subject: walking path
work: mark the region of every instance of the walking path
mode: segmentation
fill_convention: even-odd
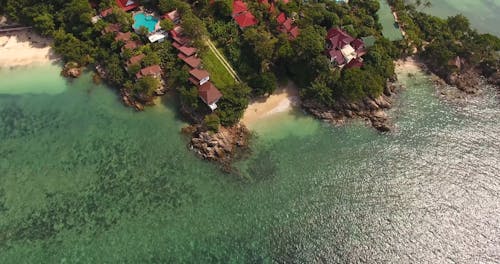
[[[219,60],[224,67],[235,80],[237,83],[241,82],[241,80],[234,69],[232,67],[227,61],[225,58],[219,51],[215,46],[212,41],[208,38],[207,37],[205,41],[209,48],[215,55]]]

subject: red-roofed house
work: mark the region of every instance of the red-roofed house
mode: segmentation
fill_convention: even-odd
[[[197,51],[197,49],[192,47],[181,46],[181,47],[178,48],[178,49],[181,53],[187,57],[194,55]]]
[[[121,41],[126,42],[130,40],[131,38],[131,33],[129,32],[124,33],[122,32],[118,32],[116,36],[115,37],[115,41]]]
[[[134,2],[136,1],[130,0],[116,0],[117,5],[123,10],[125,11],[129,11],[138,7],[139,7],[139,3]]]
[[[206,70],[196,69],[196,68],[189,71],[190,75],[194,78],[190,78],[190,81],[194,83],[196,85],[202,85],[207,82],[209,81],[210,77],[209,78],[209,74]]]
[[[145,56],[144,54],[139,54],[141,55],[137,55],[130,58],[127,62],[127,67],[131,67],[130,66],[135,64],[139,64]]]
[[[178,25],[176,26],[171,30],[170,31],[170,35],[173,37],[180,37],[182,34],[183,30],[181,26]]]
[[[257,24],[258,22],[254,15],[249,12],[246,12],[239,15],[234,18],[237,24],[239,25],[240,29],[241,29],[252,26]]]
[[[328,51],[328,54],[330,58],[330,62],[335,64],[338,65],[344,65],[345,63],[345,61],[344,56],[343,56],[341,51],[336,49],[332,49]]]
[[[354,41],[354,38],[342,30],[338,28],[333,28],[328,31],[326,39],[329,41],[329,44],[331,48],[342,49],[344,46],[349,44]]]
[[[101,32],[102,34],[111,33],[115,33],[120,31],[121,29],[121,25],[119,24],[110,24],[106,26]]]
[[[297,38],[300,33],[299,27],[295,26],[288,32],[289,34],[289,39],[292,40]]]
[[[183,55],[185,54],[180,53],[179,52],[178,57],[182,60],[189,66],[193,69],[195,68],[199,68],[199,67],[201,64],[201,60],[195,56],[188,56],[190,57]]]
[[[292,19],[288,18],[287,18],[283,24],[282,23],[283,29],[286,31],[284,32],[288,32],[292,27],[292,23],[293,23]]]
[[[199,97],[209,106],[212,111],[216,109],[217,107],[216,102],[217,104],[218,100],[222,97],[222,93],[210,82],[208,81],[198,87],[198,89]]]
[[[235,0],[233,3],[232,17],[234,18],[234,17],[243,13],[247,11],[248,9],[246,3],[243,3],[245,2],[239,0]]]
[[[330,62],[336,66],[350,68],[362,67],[363,63],[362,55],[366,54],[365,46],[364,42],[360,39],[355,39],[347,33],[342,30],[338,28],[333,28],[328,31],[326,38],[327,44],[327,49],[326,53],[330,60]]]
[[[103,9],[100,13],[100,16],[103,18],[111,14],[112,14],[113,10],[113,8],[109,7],[111,8],[108,8],[104,10]]]
[[[174,24],[177,24],[180,20],[180,16],[176,9],[172,11],[163,15],[162,17],[163,19],[167,19],[171,20]]]
[[[121,50],[122,52],[127,49],[129,50],[133,50],[139,47],[142,43],[138,41],[127,41],[124,46],[123,46]]]
[[[280,13],[277,18],[277,21],[279,25],[278,30],[288,35],[289,40],[293,40],[298,37],[298,36],[300,32],[299,28],[297,26],[293,26],[293,20],[290,18],[286,18],[286,16],[284,13]]]
[[[162,71],[160,66],[158,65],[153,65],[142,69],[136,74],[136,78],[139,79],[145,76],[151,76],[155,78],[157,78],[161,77],[161,75]]]
[[[349,69],[350,68],[361,68],[363,66],[363,62],[362,58],[358,58],[360,57],[353,59],[346,64],[345,68]]]
[[[351,44],[356,51],[364,48],[364,42],[360,39],[355,39]]]
[[[276,19],[278,23],[279,24],[281,25],[282,24],[286,21],[286,17],[285,13],[281,12],[277,17]]]

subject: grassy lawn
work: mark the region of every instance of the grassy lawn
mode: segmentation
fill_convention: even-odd
[[[210,74],[210,78],[213,83],[218,87],[225,87],[230,86],[235,84],[235,81],[228,71],[224,68],[223,64],[219,61],[214,53],[208,48],[207,51],[203,53],[201,57],[204,69],[206,69]]]

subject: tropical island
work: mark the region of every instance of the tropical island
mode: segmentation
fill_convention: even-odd
[[[403,40],[390,41],[383,36],[377,13],[380,7],[379,0],[368,0],[309,2],[281,0],[239,1],[122,0],[92,1],[82,0],[64,1],[0,0],[0,13],[6,14],[10,21],[33,27],[40,35],[53,39],[53,49],[65,63],[64,74],[76,78],[84,68],[96,70],[95,81],[102,80],[117,90],[124,103],[139,110],[154,103],[157,96],[175,96],[178,100],[181,114],[193,125],[183,130],[191,136],[190,145],[201,157],[228,165],[241,151],[247,148],[250,132],[238,122],[252,99],[264,98],[274,93],[280,84],[290,80],[298,86],[303,109],[321,119],[340,124],[347,118],[360,117],[367,120],[380,131],[387,131],[391,129],[383,110],[390,108],[396,91],[394,68],[394,61],[414,55],[427,65],[430,70],[447,82],[469,93],[473,93],[480,76],[484,76],[498,87],[500,39],[490,34],[480,34],[471,28],[466,18],[459,15],[444,20],[422,13],[422,1],[407,3],[402,0],[388,0],[398,20],[398,26],[405,32]]]

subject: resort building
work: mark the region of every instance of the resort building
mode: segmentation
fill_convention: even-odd
[[[162,18],[163,19],[168,19],[174,23],[174,24],[178,24],[180,21],[180,16],[177,10],[178,9],[176,9],[172,11],[163,15]]]
[[[160,78],[162,73],[161,67],[158,65],[153,65],[142,69],[136,74],[136,78],[139,79],[145,76],[150,76],[156,78]]]
[[[293,40],[297,38],[300,32],[299,33],[299,29],[297,26],[293,25],[293,21],[291,18],[287,18],[285,14],[283,12],[278,15],[276,19],[278,24],[278,30],[282,32],[283,33],[288,35],[289,40]]]
[[[233,2],[233,7],[232,16],[235,21],[241,29],[255,25],[259,22],[258,21],[252,13],[248,11],[247,5],[243,1],[237,0]]]
[[[116,36],[115,37],[115,41],[120,41],[127,42],[131,40],[131,32],[127,32],[125,33],[121,32],[117,32]]]
[[[355,39],[347,33],[342,30],[338,28],[333,28],[328,31],[326,38],[327,44],[327,49],[326,53],[330,60],[330,62],[336,66],[349,68],[360,67],[363,65],[363,59],[360,57],[367,53],[366,52],[365,46],[364,42],[360,39]]]
[[[201,64],[201,60],[197,57],[193,55],[194,56],[189,56],[189,57],[184,55],[183,53],[179,53],[178,56],[178,57],[192,69],[199,68]]]
[[[137,41],[133,41],[129,40],[131,41],[127,41],[124,46],[123,46],[121,50],[122,52],[127,49],[129,50],[133,50],[141,46],[142,44],[141,42]]]
[[[198,87],[198,90],[199,96],[205,104],[207,104],[212,111],[216,109],[217,107],[216,103],[217,103],[222,96],[222,93],[211,83],[213,82],[208,81]]]
[[[209,73],[205,70],[197,69],[193,69],[188,73],[192,76],[189,79],[192,83],[198,86],[202,85],[210,80]]]
[[[138,7],[139,7],[139,3],[135,1],[131,0],[116,0],[117,5],[123,10],[127,12],[128,11],[132,10]]]
[[[110,7],[110,8],[105,9],[100,12],[100,17],[103,18],[104,18],[113,13],[113,8]]]
[[[134,56],[129,59],[126,64],[127,68],[133,65],[138,64],[140,63],[145,56],[144,54],[141,54]]]
[[[120,31],[121,29],[121,25],[119,24],[110,24],[106,26],[101,32],[102,34],[111,33],[116,33]]]
[[[180,53],[187,57],[191,56],[195,54],[196,54],[197,50],[196,48],[190,47],[182,46],[177,49],[181,52]]]

